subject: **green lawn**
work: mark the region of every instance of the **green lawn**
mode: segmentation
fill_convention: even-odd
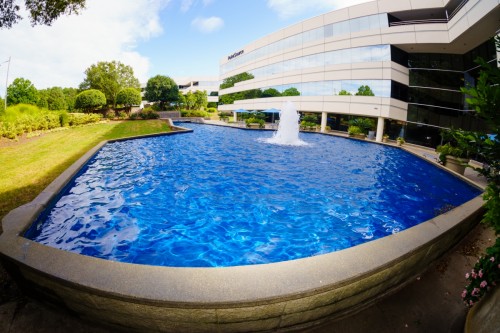
[[[0,220],[11,210],[21,205],[31,201],[49,184],[60,174],[87,151],[101,141],[126,137],[166,132],[171,131],[166,122],[158,120],[149,120],[147,121],[133,121],[111,122],[73,128],[57,132],[47,133],[42,136],[28,139],[24,139],[17,143],[5,145],[0,144]]]

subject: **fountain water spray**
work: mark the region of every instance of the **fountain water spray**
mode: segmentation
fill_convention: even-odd
[[[272,137],[266,140],[267,143],[283,145],[299,146],[303,145],[307,145],[307,143],[299,139],[299,115],[295,107],[292,102],[289,101],[284,103],[280,112],[280,118],[278,128]]]

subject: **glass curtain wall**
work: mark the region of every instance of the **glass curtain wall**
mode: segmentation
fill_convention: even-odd
[[[441,143],[440,131],[444,128],[458,128],[466,130],[479,130],[484,128],[481,121],[475,117],[473,110],[469,110],[465,100],[465,96],[459,89],[467,84],[473,84],[478,74],[478,66],[474,61],[478,56],[488,61],[496,61],[496,52],[493,41],[489,41],[463,55],[424,53],[408,54],[408,64],[410,76],[408,118],[406,133],[406,141],[435,147]]]

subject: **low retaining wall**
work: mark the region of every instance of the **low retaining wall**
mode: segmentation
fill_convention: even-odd
[[[428,268],[431,263],[446,252],[467,234],[481,217],[483,200],[478,197],[442,215],[399,233],[337,252],[301,259],[270,264],[216,268],[178,268],[121,263],[81,255],[49,247],[20,237],[50,201],[81,167],[103,144],[99,144],[53,182],[33,201],[10,212],[2,221],[4,233],[0,237],[0,258],[6,268],[26,291],[44,300],[62,305],[81,317],[113,327],[126,328],[128,332],[140,331],[169,332],[212,332],[279,331],[306,327],[367,307],[380,298],[398,289]]]

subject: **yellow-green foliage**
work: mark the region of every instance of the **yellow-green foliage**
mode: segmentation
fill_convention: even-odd
[[[68,125],[72,126],[94,122],[101,120],[100,115],[89,114],[82,117],[68,115],[66,111],[50,111],[46,109],[42,109],[36,106],[28,104],[19,104],[8,107],[6,111],[0,116],[0,137],[5,137],[11,139],[15,139],[24,133],[30,133],[34,131],[44,131]]]

